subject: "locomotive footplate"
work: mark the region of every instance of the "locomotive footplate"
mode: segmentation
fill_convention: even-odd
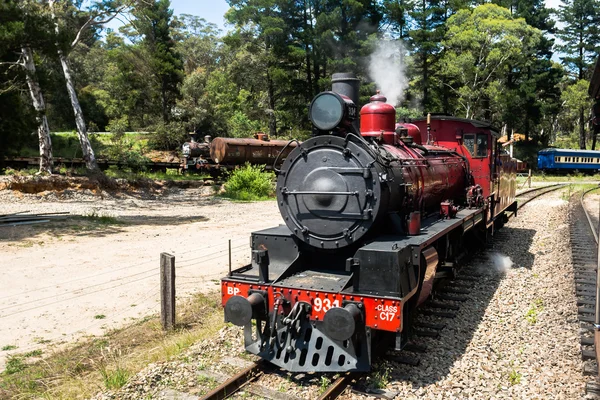
[[[324,271],[304,270],[282,280],[278,282],[275,286],[288,287],[300,289],[318,290],[337,293],[348,287],[351,282],[352,277],[352,273],[341,271],[330,272]]]

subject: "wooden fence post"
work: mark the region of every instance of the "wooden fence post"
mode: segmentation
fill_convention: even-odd
[[[528,176],[528,187],[531,188],[531,185],[532,173],[531,169],[529,169]]]
[[[175,256],[167,253],[160,253],[160,280],[161,302],[161,323],[164,330],[169,330],[173,328],[175,324]]]

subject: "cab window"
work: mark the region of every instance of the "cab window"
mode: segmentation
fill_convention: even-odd
[[[488,153],[488,134],[463,134],[463,144],[469,152],[473,158],[487,157]]]

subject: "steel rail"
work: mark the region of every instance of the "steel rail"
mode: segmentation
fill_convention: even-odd
[[[244,386],[257,378],[262,371],[265,365],[266,361],[260,361],[253,364],[247,368],[241,371],[214,389],[202,397],[200,398],[203,400],[222,400],[228,398]]]
[[[531,197],[524,199],[524,201],[518,202],[517,208],[520,209],[530,201],[545,194],[550,192],[555,191],[564,187],[568,184],[557,184],[553,185],[545,186],[537,188],[520,193],[514,197],[518,198],[524,194],[528,194],[533,192],[540,191]]]
[[[531,192],[535,192],[535,191],[547,188],[554,187],[561,185],[565,185],[566,184],[557,183],[555,184],[548,185],[536,187],[526,189],[518,193],[516,193],[516,197],[527,194]]]
[[[597,258],[598,262],[596,268],[596,296],[595,300],[594,339],[594,348],[596,356],[596,361],[600,360],[600,246],[598,246],[598,229],[595,227],[590,215],[585,206],[584,201],[585,195],[595,190],[600,189],[600,187],[596,187],[583,192],[580,199],[580,204],[585,214],[591,231],[594,237],[597,247]],[[600,375],[600,366],[599,364],[597,375]]]
[[[351,382],[355,378],[356,374],[354,373],[347,373],[337,379],[329,386],[327,390],[318,397],[318,400],[333,400],[340,396],[346,388]]]
[[[583,192],[580,199],[580,203],[583,209],[585,214],[591,231],[594,237],[596,244],[598,244],[598,231],[594,225],[589,212],[587,210],[584,204],[584,197],[589,193],[596,190],[600,189],[600,186],[588,190]]]

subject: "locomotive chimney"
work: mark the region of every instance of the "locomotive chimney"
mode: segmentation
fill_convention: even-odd
[[[334,73],[332,76],[332,91],[345,96],[349,97],[358,107],[359,97],[359,90],[360,82],[354,73]]]
[[[334,73],[332,76],[332,91],[342,95],[346,96],[352,100],[357,107],[359,106],[359,91],[360,81],[354,73]],[[357,118],[352,124],[357,132],[359,131],[359,119]]]

